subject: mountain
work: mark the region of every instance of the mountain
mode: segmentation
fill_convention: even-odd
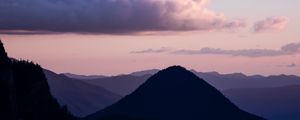
[[[159,72],[151,77],[131,94],[120,100],[120,101],[105,109],[89,116],[85,119],[94,120],[138,120],[198,120],[202,119],[207,120],[218,120],[222,119],[235,120],[262,120],[264,119],[250,114],[241,110],[233,104],[226,98],[216,89],[192,73],[183,68],[179,66],[173,66]]]
[[[266,107],[261,113],[267,113],[265,111],[271,111],[267,114],[259,114],[260,112],[259,110],[251,109],[244,105],[250,104],[250,106],[252,102],[245,99],[243,105],[239,104],[240,102],[236,102],[235,99],[241,97],[245,98],[242,93],[243,89],[241,88],[248,88],[244,90],[246,90],[250,88],[257,89],[279,88],[287,86],[300,85],[300,77],[291,75],[280,75],[264,76],[258,75],[248,76],[241,73],[225,74],[221,74],[217,72],[198,72],[194,70],[190,70],[199,77],[204,79],[210,84],[227,95],[226,91],[229,89],[238,89],[235,91],[240,91],[240,94],[233,96],[228,95],[227,97],[235,103],[241,108],[249,112],[257,114],[267,118],[274,118],[272,114],[281,115],[277,112],[271,112],[277,109]],[[82,79],[81,81],[104,88],[108,90],[121,95],[121,96],[125,96],[131,93],[148,79],[152,74],[157,73],[156,69],[151,70],[146,70],[139,72],[133,72],[138,74],[121,75],[97,79]],[[284,92],[290,92],[283,89],[281,94],[286,94],[286,98],[290,98],[296,95],[291,94],[287,94]],[[290,106],[289,102],[280,102],[276,104],[278,106]],[[283,115],[293,114],[295,112],[291,110],[285,110],[285,113],[282,112]],[[104,108],[100,107],[99,106],[99,110]],[[256,102],[260,102],[258,99]],[[94,111],[97,109],[95,107]],[[97,105],[92,105],[95,106]]]
[[[221,74],[217,72],[199,72],[195,70],[190,70],[199,77],[202,78],[215,87],[220,90],[224,90],[234,88],[260,88],[279,87],[291,85],[300,85],[300,78],[299,76],[291,75],[283,75],[285,74],[268,76],[256,75],[248,76],[242,73],[222,74]],[[138,73],[139,76],[144,75],[150,74],[152,75],[158,72],[158,69],[154,69],[150,70],[146,70],[134,73]],[[136,76],[138,76],[134,74],[130,74]]]
[[[64,73],[60,75],[64,75],[70,78],[77,79],[89,84],[101,87],[106,89],[112,92],[122,96],[125,96],[131,93],[132,92],[139,86],[143,83],[152,75],[158,72],[160,70],[156,69],[151,69],[149,70],[139,71],[128,74],[119,75],[115,76],[111,76],[93,75],[92,76],[86,75],[78,75],[70,73]]]
[[[251,76],[247,76],[241,73],[225,74],[220,74],[216,72],[206,72],[208,73],[200,72],[196,72],[195,74],[199,77],[204,79],[219,90],[223,91],[224,90],[236,88],[262,88],[279,87],[291,85],[300,85],[300,78],[299,76],[289,75],[278,75],[266,76],[268,77],[257,75]]]
[[[96,79],[86,80],[81,80],[83,81],[90,84],[99,86],[104,88],[112,92],[120,95],[123,96],[127,95],[134,91],[137,87],[146,81],[151,75],[147,74],[148,75],[139,76],[127,75],[123,75],[108,77]]]
[[[153,75],[159,71],[159,69],[151,69],[149,70],[139,71],[131,73],[130,75],[137,76],[142,76],[149,75]]]
[[[234,88],[259,88],[280,87],[290,85],[300,85],[300,78],[299,76],[289,75],[274,75],[265,77],[265,76],[258,75],[248,76],[241,73],[225,74],[220,74],[217,72],[198,72],[194,70],[190,70],[199,77],[204,79],[207,82],[221,91]],[[130,94],[132,92],[139,86],[143,83],[152,75],[158,72],[157,68],[151,70],[146,70],[138,72],[136,72],[126,75],[113,76],[109,77],[94,79],[81,79],[81,80],[90,84],[96,85],[123,96]]]
[[[44,70],[44,72],[48,80],[48,83],[51,89],[51,92],[56,99],[58,99],[59,103],[62,105],[66,105],[72,114],[77,115],[75,116],[83,117],[89,114],[93,113],[106,107],[112,104],[118,100],[121,99],[121,96],[111,92],[101,87],[89,84],[80,80],[69,78],[64,75],[60,75],[48,70]]]
[[[87,80],[92,79],[104,78],[107,76],[101,75],[80,75],[69,73],[63,73],[60,75],[64,75],[70,78],[79,79],[89,79]]]
[[[39,65],[26,61],[11,61],[8,57],[2,44],[0,40],[0,79],[1,85],[0,89],[1,95],[0,119],[3,120],[72,120],[76,118],[69,114],[66,107],[61,107],[55,99],[51,95],[47,81],[42,69]]]
[[[291,85],[293,86],[288,86],[272,88],[243,88],[231,89],[223,91],[224,95],[231,99],[230,100],[241,108],[242,108],[247,111],[264,117],[270,120],[300,120],[300,103],[299,105],[300,97],[300,85]]]

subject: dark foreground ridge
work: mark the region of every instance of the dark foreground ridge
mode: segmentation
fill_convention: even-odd
[[[263,120],[263,118],[250,114],[241,110],[233,104],[226,98],[216,89],[207,83],[203,80],[199,78],[191,72],[182,67],[178,66],[173,66],[161,71],[154,75],[150,78],[136,90],[132,93],[113,105],[101,111],[95,113],[87,117],[86,119],[91,120],[201,120]]]
[[[0,93],[1,97],[0,102],[0,119],[3,120],[71,120],[76,119],[71,115],[70,115],[65,107],[61,107],[58,103],[52,96],[49,90],[49,87],[42,68],[38,65],[31,62],[23,61],[11,60],[7,55],[4,49],[2,42],[0,40]]]

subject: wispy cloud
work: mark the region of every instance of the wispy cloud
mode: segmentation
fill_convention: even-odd
[[[281,30],[285,28],[286,28],[286,27],[289,22],[289,18],[284,16],[275,16],[273,17],[269,17],[263,20],[259,21],[256,22],[253,26],[253,28],[254,32],[258,32],[271,31]]]
[[[293,55],[300,54],[300,43],[291,43],[281,47],[281,48],[277,50],[273,49],[245,49],[231,50],[227,50],[219,48],[210,48],[208,47],[202,48],[198,50],[183,49],[179,50],[173,50],[169,48],[164,47],[157,49],[149,49],[137,51],[133,51],[130,53],[138,54],[157,53],[167,53],[179,55],[224,55],[235,56],[254,57],[269,57],[276,56]]]
[[[292,64],[286,64],[276,65],[279,67],[291,68],[295,68],[300,67],[299,65],[295,63],[290,63]]]
[[[285,67],[291,68],[298,67],[298,65],[294,63],[288,65]]]
[[[184,55],[189,55],[204,54],[208,54],[223,55],[240,56],[255,57],[272,56],[278,56],[285,55],[286,53],[282,51],[278,50],[277,52],[277,50],[259,49],[253,49],[235,50],[226,50],[218,48],[203,48],[199,50],[180,50],[172,52],[175,54]]]
[[[219,48],[203,48],[199,50],[181,50],[173,51],[172,54],[185,55],[198,55],[205,54],[224,55],[237,56],[254,57],[258,57],[275,56],[292,55],[299,54],[300,52],[300,43],[293,43],[282,46],[279,50],[265,49],[249,49],[231,50],[226,50]]]
[[[132,51],[129,53],[136,54],[151,53],[161,53],[168,52],[172,49],[169,48],[164,47],[157,49],[150,49],[152,48],[149,49],[137,51]]]
[[[13,34],[16,30],[15,34],[23,34],[19,31],[35,31],[30,33],[35,33],[40,34],[40,31],[49,31],[49,33],[63,32],[82,33],[107,33],[111,34],[116,33],[120,33],[124,34],[148,31],[179,31],[202,30],[214,30],[233,29],[245,27],[245,22],[241,20],[230,20],[221,12],[216,12],[207,8],[208,0],[25,0],[0,0],[0,25],[1,23],[0,29],[1,33],[8,33]]]

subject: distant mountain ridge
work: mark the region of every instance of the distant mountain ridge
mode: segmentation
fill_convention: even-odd
[[[300,85],[300,78],[299,76],[291,75],[278,75],[264,76],[258,75],[248,76],[241,73],[225,74],[214,73],[210,73],[196,72],[198,73],[194,73],[201,78],[205,79],[208,83],[212,84],[215,87],[220,90],[223,90],[235,88],[262,88],[279,87],[293,85]]]
[[[121,120],[125,119],[132,120],[182,120],[197,120],[201,119],[214,120],[224,119],[237,120],[262,120],[264,119],[250,114],[241,110],[234,105],[227,99],[216,89],[192,73],[183,68],[179,66],[173,66],[161,71],[156,74],[152,76],[143,84],[132,93],[111,106],[103,110],[91,115],[86,118],[89,120]]]
[[[77,79],[73,79],[65,76],[62,74],[57,74],[51,71],[47,70],[44,69],[44,72],[48,80],[48,83],[51,89],[51,92],[56,99],[58,99],[59,103],[62,105],[66,105],[72,114],[73,114],[79,117],[83,117],[90,114],[95,112],[96,111],[104,108],[112,104],[122,98],[121,97],[121,96],[111,92],[99,86],[92,85]]]
[[[148,74],[146,75],[141,76],[125,75],[114,76],[108,77],[95,79],[87,80],[81,80],[83,81],[90,84],[99,86],[104,88],[112,92],[120,95],[123,96],[130,94],[135,89],[143,83],[144,83],[146,79],[147,79],[152,75]]]
[[[150,69],[148,70],[138,71],[130,73],[130,75],[137,76],[142,76],[149,75],[153,75],[159,71],[161,70],[157,69]]]
[[[89,79],[87,80],[92,79],[104,78],[107,76],[101,75],[80,75],[69,73],[62,73],[59,75],[64,75],[70,78],[79,79]]]
[[[260,88],[279,87],[293,85],[300,85],[300,78],[299,76],[291,75],[274,75],[268,76],[256,75],[248,76],[244,74],[240,73],[225,74],[221,74],[217,72],[198,72],[194,70],[190,70],[192,72],[221,91],[234,88]],[[87,80],[81,79],[85,82],[102,87],[108,90],[118,94],[124,96],[132,92],[140,85],[146,81],[150,76],[158,72],[160,70],[156,69],[152,69],[150,70],[144,70],[140,72],[135,72],[127,75],[109,76],[103,78],[91,79],[85,79]],[[123,85],[119,85],[115,86],[119,82]]]

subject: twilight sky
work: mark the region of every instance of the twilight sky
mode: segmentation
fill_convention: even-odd
[[[54,0],[34,0],[22,1],[0,0],[0,36],[10,56],[16,58],[20,58],[32,60],[55,72],[70,72],[80,74],[99,74],[112,75],[153,68],[164,68],[171,65],[180,65],[200,71],[217,71],[223,73],[241,72],[248,74],[261,74],[265,75],[278,74],[289,74],[300,75],[300,24],[299,4],[300,0],[224,0]]]

